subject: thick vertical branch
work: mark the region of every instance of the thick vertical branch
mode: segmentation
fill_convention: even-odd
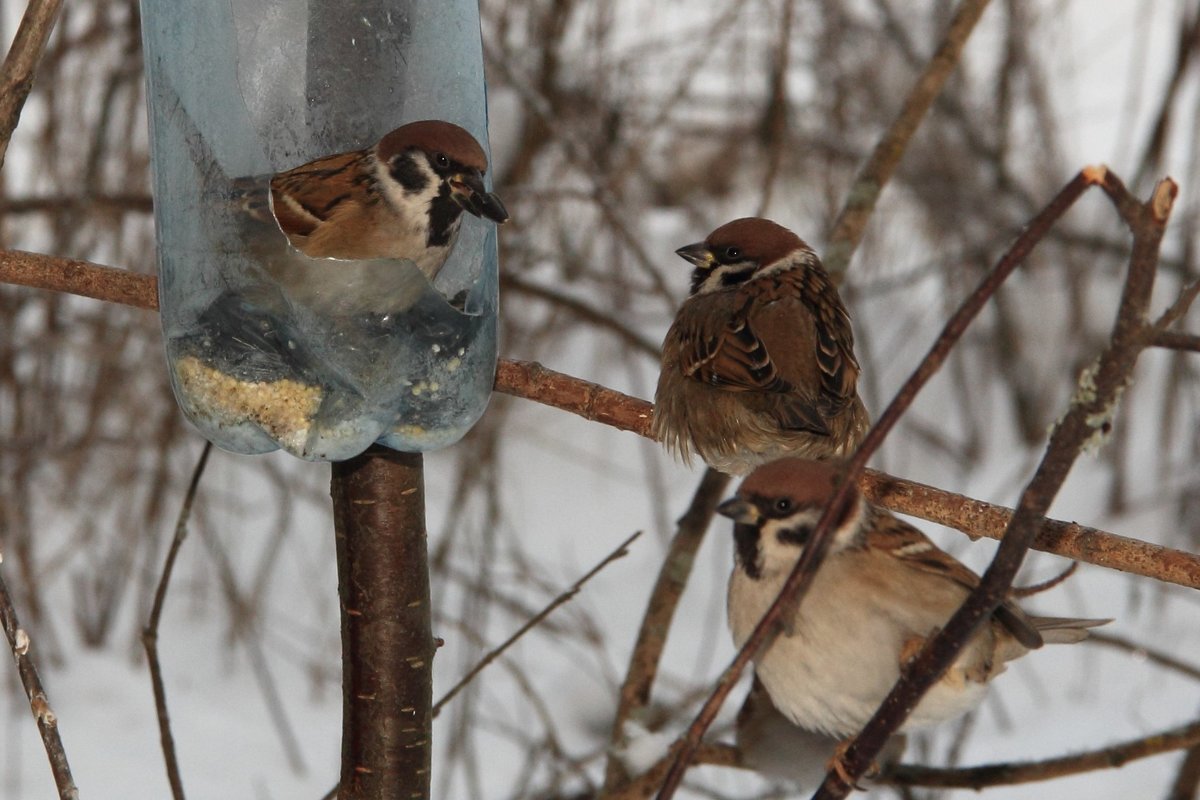
[[[345,800],[430,797],[432,672],[431,663],[435,648],[431,630],[430,597],[424,505],[422,456],[373,448],[356,458],[332,465],[332,487],[341,610],[343,666],[343,736],[341,781],[338,797]]]
[[[0,71],[0,167],[2,167],[10,139],[19,119],[22,108],[31,90],[35,73],[48,39],[61,10],[62,0],[31,0],[19,26],[12,45]]]

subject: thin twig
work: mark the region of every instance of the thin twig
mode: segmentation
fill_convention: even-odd
[[[836,276],[844,273],[861,239],[881,192],[890,179],[906,150],[909,141],[959,60],[963,47],[990,0],[962,0],[941,43],[906,98],[896,118],[856,177],[847,194],[846,203],[836,219],[825,252],[823,261],[828,271]]]
[[[1037,782],[1104,769],[1118,768],[1132,761],[1194,746],[1200,742],[1200,721],[1147,736],[1091,751],[1037,761],[994,764],[962,768],[940,768],[911,765],[896,765],[881,780],[894,785],[951,788],[970,788],[978,791],[989,787]]]
[[[583,321],[591,323],[598,328],[608,330],[635,350],[657,361],[661,354],[661,348],[656,344],[620,321],[612,314],[595,308],[588,304],[561,291],[529,281],[520,276],[509,274],[502,274],[500,280],[501,291],[514,291],[544,300],[551,304],[565,309]]]
[[[20,117],[21,111],[32,88],[34,76],[47,42],[60,13],[63,0],[30,0],[17,31],[11,47],[0,70],[0,167],[3,166],[8,145]]]
[[[711,523],[714,513],[730,480],[729,476],[709,468],[705,472],[688,508],[680,519],[648,601],[619,694],[610,740],[615,747],[624,739],[625,723],[648,703],[677,606],[689,579],[697,552]],[[616,757],[610,753],[606,769],[605,791],[613,791],[625,778],[624,770]]]
[[[926,691],[940,678],[975,630],[1002,602],[1049,507],[1077,457],[1089,442],[1098,443],[1108,432],[1115,409],[1139,355],[1147,343],[1149,326],[1145,322],[1157,267],[1157,254],[1178,187],[1168,179],[1161,181],[1148,203],[1139,203],[1112,172],[1102,168],[1084,170],[1079,177],[1104,189],[1134,234],[1128,272],[1109,346],[1092,368],[1084,372],[1065,416],[1054,428],[1041,463],[1022,495],[1010,524],[991,563],[961,607],[905,668],[901,677],[859,735],[849,743],[838,770],[831,770],[812,800],[838,800],[846,796],[890,736],[898,729]]]
[[[559,607],[574,598],[588,581],[610,564],[628,554],[628,547],[643,533],[639,531],[631,535],[612,552],[524,624],[506,640],[488,653],[449,690],[432,706],[432,714],[435,719],[441,708],[475,678],[481,671],[498,658],[526,633],[538,625]]]
[[[1098,645],[1122,651],[1200,682],[1200,667],[1180,659],[1164,651],[1143,645],[1125,637],[1102,631],[1091,631],[1085,642],[1089,645]]]
[[[48,757],[52,774],[61,800],[78,800],[79,794],[74,782],[58,729],[57,717],[51,708],[32,657],[29,652],[31,643],[28,633],[20,626],[16,611],[2,575],[0,573],[0,621],[11,651],[16,662],[18,674],[24,688]]]
[[[1169,349],[1200,352],[1200,336],[1183,332],[1171,331],[1160,331],[1155,333],[1151,341],[1152,346]]]
[[[602,794],[603,800],[643,800],[651,796],[657,786],[661,784],[682,743],[676,743],[664,758],[655,763],[651,768],[627,784],[610,793]],[[728,744],[714,743],[703,743],[696,751],[693,757],[693,763],[707,765],[730,767],[742,767],[740,750]]]
[[[167,774],[174,800],[183,800],[185,796],[169,718],[165,689],[158,653],[158,631],[167,591],[175,562],[187,534],[187,527],[193,505],[212,447],[211,442],[206,442],[196,464],[176,522],[173,538],[166,557],[147,624],[143,630],[142,639],[146,652],[160,731],[160,737]]]
[[[845,477],[826,506],[798,561],[770,609],[765,613],[731,664],[722,674],[712,694],[688,729],[678,756],[659,794],[659,800],[668,800],[678,787],[691,755],[745,668],[778,632],[780,623],[786,613],[801,602],[830,544],[833,520],[839,517],[850,497],[849,484],[857,478],[868,460],[914,400],[916,395],[941,366],[970,323],[1003,282],[1028,255],[1053,224],[1097,178],[1098,170],[1086,169],[1073,178],[1029,224],[992,270],[949,320],[929,352],[897,393],[845,467]]]

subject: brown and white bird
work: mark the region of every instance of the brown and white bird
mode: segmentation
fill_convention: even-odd
[[[431,281],[443,266],[458,235],[463,211],[503,224],[509,216],[497,195],[486,190],[483,179],[488,166],[484,149],[470,133],[455,124],[439,120],[424,120],[404,125],[383,136],[374,147],[327,156],[280,173],[270,178],[270,192],[247,199],[246,205],[258,218],[274,219],[293,247],[310,257],[361,260],[383,258],[412,260]]]
[[[855,490],[852,504],[836,525],[832,546],[793,618],[756,663],[756,671],[775,706],[796,725],[843,739],[857,733],[867,722],[899,678],[902,667],[953,614],[980,580],[974,572],[940,549],[914,527],[863,500]],[[741,646],[778,595],[834,491],[839,467],[830,463],[789,458],[761,466],[742,482],[736,497],[723,503],[717,511],[735,521],[736,562],[728,587],[728,618],[736,646]],[[1026,614],[1010,597],[974,635],[945,675],[927,693],[899,730],[903,732],[931,726],[966,713],[981,702],[989,682],[1005,669],[1005,663],[1047,643],[1074,643],[1086,638],[1088,629],[1110,620],[1036,617]]]
[[[715,229],[706,240],[675,251],[694,266],[689,297],[685,300],[665,338],[652,422],[653,435],[687,462],[694,453],[716,470],[743,475],[759,464],[787,455],[824,459],[847,455],[861,441],[869,425],[868,416],[856,390],[859,367],[853,351],[853,335],[847,311],[815,252],[790,230],[763,218],[742,218]]]

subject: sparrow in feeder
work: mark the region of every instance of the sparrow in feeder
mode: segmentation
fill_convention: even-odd
[[[463,128],[445,121],[427,120],[406,124],[383,136],[377,144],[366,149],[327,156],[272,176],[269,197],[251,197],[246,205],[260,219],[272,218],[293,247],[310,257],[361,260],[388,258],[411,260],[431,280],[438,274],[453,247],[465,212],[503,224],[509,216],[497,194],[487,191],[482,180],[488,167],[486,153],[474,137]]]
[[[832,544],[810,588],[771,646],[756,661],[756,672],[776,708],[794,725],[843,739],[857,733],[865,725],[927,639],[945,625],[979,581],[976,574],[934,544],[917,529],[863,500],[855,488],[846,511],[835,522]],[[718,512],[734,520],[735,564],[728,586],[728,619],[736,646],[741,647],[780,592],[834,492],[840,469],[832,463],[788,458],[759,467],[743,481],[735,497],[718,506]],[[955,718],[979,705],[990,681],[1005,670],[1005,663],[1047,643],[1075,643],[1087,637],[1088,629],[1110,620],[1038,617],[1025,613],[1010,595],[974,633],[949,670],[927,693],[900,728],[903,733]]]
[[[847,311],[815,252],[790,230],[763,218],[742,218],[715,229],[705,241],[680,248],[675,252],[694,266],[689,293],[666,336],[652,422],[654,436],[687,463],[694,453],[715,469],[732,474],[745,474],[760,464],[787,455],[821,459],[845,456],[862,441],[870,421],[855,388],[860,368],[853,352],[853,335]]]

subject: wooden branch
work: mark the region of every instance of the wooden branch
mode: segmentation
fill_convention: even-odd
[[[20,626],[16,610],[2,574],[0,572],[0,623],[15,661],[18,674],[25,692],[49,760],[51,770],[61,800],[78,800],[79,796],[59,733],[57,717],[50,705],[43,687],[33,658],[30,654],[31,640],[26,630]],[[0,565],[4,561],[0,553]]]
[[[1046,519],[1038,531],[1032,547],[1037,550],[1096,565],[1200,590],[1200,556],[1070,522]],[[870,501],[889,509],[957,529],[969,535],[1001,539],[1012,518],[1012,509],[868,469],[859,482],[860,489]]]
[[[424,507],[423,461],[420,453],[402,453],[374,446],[358,457],[332,465],[332,489],[341,611],[343,679],[342,766],[338,800],[366,800],[370,798],[429,799],[431,786],[432,666],[435,644],[431,628],[431,605]]]
[[[1184,350],[1194,352],[1200,352],[1200,336],[1193,334],[1175,331],[1161,331],[1154,334],[1151,342],[1154,346],[1167,349]]]
[[[19,119],[21,111],[32,88],[35,73],[50,35],[61,11],[62,0],[30,0],[4,62],[0,69],[0,169],[3,165],[8,145]]]
[[[191,511],[212,447],[212,443],[206,441],[192,474],[175,526],[173,535],[155,593],[148,621],[142,632],[142,643],[146,651],[160,734],[160,740],[166,771],[174,800],[184,800],[185,794],[171,727],[161,664],[158,653],[158,634],[161,617],[174,565],[187,534]]]
[[[705,472],[686,513],[679,519],[677,529],[661,566],[640,626],[624,681],[620,690],[610,739],[614,749],[624,740],[626,722],[647,705],[677,607],[691,573],[697,553],[730,480],[729,476],[709,468]],[[605,794],[610,793],[628,778],[615,755],[610,750],[605,777]]]
[[[148,310],[158,310],[157,281],[155,277],[83,261],[15,250],[0,251],[0,282],[78,295]]]
[[[532,400],[554,407],[570,411],[587,419],[650,438],[651,404],[605,387],[548,369],[535,362],[501,360],[497,368],[495,388],[504,393]]]
[[[653,406],[648,402],[531,362],[500,359],[497,370],[494,390],[549,406],[651,439],[650,424]],[[1192,588],[1200,588],[1200,556],[1068,522],[1048,520],[1039,532],[1034,549],[1089,563]],[[85,262],[17,251],[0,251],[0,281],[80,295],[150,310],[158,308],[155,277]],[[1000,539],[1012,515],[1011,509],[868,469],[858,484],[868,499],[890,509],[958,529],[969,535]]]
[[[778,634],[784,619],[794,613],[809,587],[831,542],[834,519],[841,518],[850,499],[849,482],[857,480],[866,463],[914,400],[917,394],[940,367],[972,321],[1003,282],[1028,255],[1053,224],[1097,180],[1098,170],[1085,169],[1069,182],[1029,224],[992,270],[952,316],[930,350],[875,423],[845,467],[844,478],[825,507],[796,564],[775,601],[763,616],[730,665],[721,675],[712,693],[687,731],[677,758],[666,778],[658,796],[660,800],[668,800],[678,788],[690,757],[744,669]],[[885,738],[872,739],[866,748],[872,759],[883,745]],[[856,762],[855,778],[862,775],[870,761],[861,765]]]
[[[887,184],[907,149],[908,143],[959,61],[963,47],[988,4],[988,0],[962,0],[939,46],[906,98],[896,119],[877,144],[875,149],[856,177],[847,194],[846,202],[835,221],[822,261],[830,273],[837,276],[844,273],[863,236],[867,224],[883,188]]]
[[[962,606],[904,669],[900,679],[860,734],[848,744],[839,770],[831,770],[812,800],[838,800],[852,791],[853,783],[866,771],[888,738],[899,728],[927,690],[940,678],[972,635],[1003,600],[1047,511],[1081,451],[1107,434],[1117,404],[1141,351],[1149,342],[1147,312],[1157,266],[1158,251],[1177,189],[1170,179],[1162,181],[1147,204],[1138,203],[1114,174],[1101,167],[1082,171],[1080,178],[1103,187],[1134,234],[1129,269],[1110,343],[1093,368],[1084,371],[1068,411],[1052,433],[1044,457],[1023,494],[992,562]]]
[[[1091,751],[1037,761],[1004,763],[962,768],[940,768],[911,765],[896,765],[881,780],[892,785],[949,788],[966,788],[980,790],[991,787],[1038,782],[1104,769],[1118,768],[1132,761],[1194,746],[1200,743],[1200,721],[1147,736]]]

